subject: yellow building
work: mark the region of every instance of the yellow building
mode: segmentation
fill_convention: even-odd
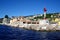
[[[10,20],[10,24],[16,22],[17,22],[17,18],[13,18],[15,19]]]
[[[57,18],[56,17],[55,22],[58,22],[60,20]]]
[[[59,26],[60,26],[60,18],[56,18],[55,21],[55,23],[56,21]]]
[[[59,27],[60,25],[60,20],[58,23]]]

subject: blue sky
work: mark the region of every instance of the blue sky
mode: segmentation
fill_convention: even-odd
[[[47,10],[47,14],[48,13],[60,12],[60,0],[0,0],[0,18],[5,16],[6,14],[10,16],[10,17],[13,16],[23,16],[30,15],[39,14],[43,14],[44,13],[43,10],[44,6]]]

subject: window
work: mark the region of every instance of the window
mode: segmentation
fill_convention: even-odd
[[[39,24],[39,22],[36,23]]]
[[[32,22],[32,24],[36,24],[36,22]]]
[[[22,22],[25,24],[27,22]]]
[[[31,24],[31,22],[27,22],[27,24]]]

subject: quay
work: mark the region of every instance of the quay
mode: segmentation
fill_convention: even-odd
[[[6,26],[10,26],[10,27],[18,27],[19,28],[27,29],[27,30],[36,30],[36,31],[60,31],[60,26],[56,24],[50,24],[48,20],[40,20],[39,22],[36,22],[36,24],[31,22],[29,23],[27,22],[27,23],[18,21],[18,22],[15,23],[4,24],[2,23],[2,24],[0,23],[0,25],[6,25]],[[31,25],[30,23],[32,23]],[[28,24],[27,24],[28,23]]]

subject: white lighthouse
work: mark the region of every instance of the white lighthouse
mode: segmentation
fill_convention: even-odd
[[[46,19],[46,11],[47,11],[45,7],[44,9],[44,19]]]

